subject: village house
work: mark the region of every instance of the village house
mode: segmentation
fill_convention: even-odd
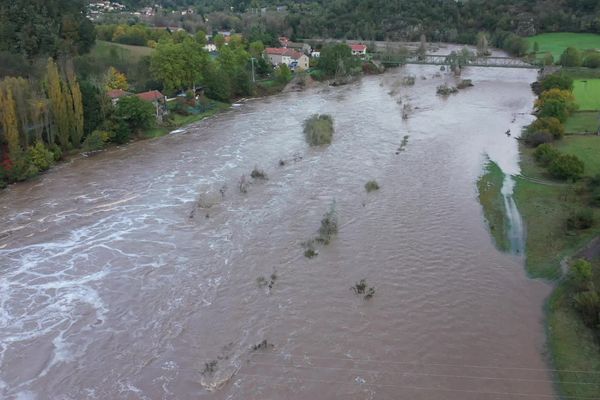
[[[310,55],[312,50],[311,46],[307,43],[293,42],[288,38],[284,36],[282,36],[278,38],[281,47],[293,49],[304,53],[308,55]]]
[[[114,89],[110,90],[106,93],[107,97],[111,99],[113,106],[117,103],[119,99],[127,96],[131,96],[133,94],[132,93],[125,91],[121,89]]]
[[[271,64],[275,66],[283,64],[287,65],[291,70],[305,70],[309,68],[309,59],[307,55],[303,53],[287,48],[267,48],[265,51],[265,57],[269,60]]]
[[[137,97],[145,101],[150,102],[154,105],[155,109],[155,114],[157,121],[162,122],[162,117],[168,113],[166,105],[166,97],[160,91],[156,90],[150,91],[136,94]]]
[[[363,44],[352,44],[348,46],[351,48],[352,52],[353,55],[356,56],[362,57],[366,56],[367,46]]]
[[[166,98],[160,91],[154,90],[146,92],[134,94],[120,89],[112,89],[107,92],[107,96],[111,99],[113,106],[115,106],[121,98],[135,95],[142,100],[149,102],[153,104],[155,108],[155,114],[157,121],[161,122],[164,115],[168,113],[166,105]]]

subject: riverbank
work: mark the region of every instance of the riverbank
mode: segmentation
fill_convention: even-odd
[[[588,205],[588,197],[582,196],[580,185],[552,181],[535,162],[533,158],[533,150],[521,144],[521,160],[522,177],[517,178],[515,197],[527,229],[526,246],[526,270],[531,277],[551,280],[555,282],[555,290],[547,301],[546,312],[547,341],[550,358],[555,370],[557,386],[561,395],[592,397],[596,396],[600,379],[600,348],[592,330],[583,323],[582,316],[574,307],[572,293],[568,290],[569,280],[566,270],[570,261],[579,258],[579,252],[594,238],[600,235],[600,226],[596,225],[589,229],[575,232],[566,230],[566,221],[573,212]],[[595,139],[600,145],[600,137],[566,137],[558,147],[562,149],[577,149],[580,139]],[[597,221],[600,217],[600,212],[595,208],[594,215]],[[598,170],[592,167],[588,173],[593,173]],[[585,155],[581,152],[574,150],[581,157]]]
[[[533,159],[533,150],[521,144],[521,176],[515,177],[516,183],[514,197],[524,222],[526,233],[525,244],[525,268],[530,278],[539,278],[555,282],[554,290],[545,304],[548,357],[553,367],[557,389],[564,397],[595,397],[600,383],[600,346],[593,330],[584,324],[581,313],[575,308],[571,280],[567,274],[570,262],[586,256],[593,259],[596,269],[600,271],[599,248],[597,238],[600,234],[599,223],[585,231],[571,232],[566,230],[566,220],[576,210],[587,206],[589,199],[581,194],[581,190],[577,185],[558,182],[549,178]],[[501,192],[504,174],[496,164],[488,161],[483,174],[478,181],[479,199],[493,240],[499,250],[507,251],[508,234],[506,228],[507,215]],[[600,141],[599,137],[567,137],[559,147],[565,151],[571,150],[586,159],[585,152],[578,151],[580,139]],[[600,211],[594,210],[595,219],[600,220]],[[589,172],[599,171],[592,167]]]
[[[138,139],[156,138],[157,137],[163,136],[173,131],[184,127],[191,124],[213,116],[230,108],[231,108],[231,104],[214,101],[211,102],[215,105],[211,109],[197,114],[191,114],[186,116],[174,113],[173,115],[172,122],[169,126],[156,126],[144,132]]]
[[[585,79],[590,73],[579,74],[575,71],[563,71],[563,75],[574,80],[573,97],[580,109],[591,110],[584,113],[576,113],[567,118],[565,126],[566,136],[559,135],[551,144],[545,144],[550,161],[544,162],[540,152],[520,141],[521,165],[521,175],[517,179],[515,197],[527,230],[525,258],[526,270],[531,277],[552,280],[555,284],[555,288],[546,305],[546,327],[549,355],[554,368],[555,380],[559,393],[566,397],[594,398],[600,385],[600,349],[595,319],[598,313],[597,286],[593,283],[600,280],[600,259],[597,239],[600,235],[600,210],[596,199],[598,195],[597,184],[600,173],[600,136],[580,134],[597,131],[597,106],[591,93],[598,90]],[[579,163],[584,167],[571,179],[561,181],[553,168],[565,157],[572,157],[573,163]],[[583,276],[573,265],[581,265],[580,259],[588,259],[587,269]]]
[[[596,86],[581,86],[590,71],[580,74],[572,70],[563,73],[574,81],[573,99],[592,111],[572,114],[566,121],[565,130],[570,133],[563,137],[562,132],[541,150],[547,150],[551,161],[545,162],[536,149],[527,144],[536,125],[523,131],[523,140],[519,140],[520,171],[513,171],[515,183],[514,197],[525,227],[525,268],[529,277],[552,281],[555,289],[545,303],[548,358],[553,366],[554,378],[559,393],[566,397],[594,398],[600,386],[600,344],[595,320],[598,314],[597,289],[600,283],[600,209],[600,179],[600,136],[586,134],[597,130],[598,107],[591,92],[597,92]],[[499,250],[507,251],[504,245],[508,238],[506,223],[508,216],[506,205],[501,202],[504,172],[497,165],[488,161],[478,181],[479,200],[493,240]],[[556,173],[559,161],[574,160],[569,169],[579,163],[585,167],[570,179]],[[574,265],[581,265],[580,259],[589,259],[588,270],[582,275],[572,271]]]

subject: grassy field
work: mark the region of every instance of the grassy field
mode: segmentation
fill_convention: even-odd
[[[510,247],[507,232],[509,222],[507,218],[503,196],[501,192],[505,175],[496,163],[490,161],[486,164],[484,173],[480,178],[477,183],[479,195],[479,200],[483,209],[484,215],[495,244],[498,249],[502,251],[508,251]]]
[[[515,194],[516,201],[525,223],[527,235],[526,240],[526,269],[531,276],[549,279],[558,279],[561,275],[560,261],[565,257],[573,254],[595,236],[600,234],[600,223],[593,228],[573,234],[566,232],[566,220],[572,212],[587,206],[587,199],[577,194],[574,185],[552,181],[543,169],[536,165],[532,156],[533,149],[522,147],[522,158],[521,165],[523,177],[517,179]],[[587,164],[585,174],[590,176],[600,172],[600,162],[594,154],[600,154],[600,137],[592,136],[570,136],[565,138],[558,144],[558,148],[565,153],[576,154]],[[600,221],[600,210],[595,210],[596,219]]]
[[[590,112],[579,112],[575,113],[566,121],[565,126],[565,132],[568,134],[573,134],[596,133],[600,125],[600,112],[596,111]]]
[[[573,185],[552,182],[542,169],[533,160],[532,149],[521,147],[522,158],[521,167],[525,178],[518,178],[515,193],[516,200],[526,226],[526,269],[531,276],[557,280],[562,277],[561,260],[565,257],[572,256],[593,238],[600,234],[600,226],[573,234],[566,233],[565,220],[573,210],[588,206],[586,197],[578,194]],[[559,283],[546,306],[548,346],[550,351],[558,389],[561,395],[570,398],[597,398],[600,382],[600,348],[591,329],[585,326],[580,316],[572,307],[572,302],[567,290],[568,281],[563,279]],[[600,151],[600,137],[592,136],[568,136],[557,144],[561,151],[572,154],[577,154],[586,164],[586,175],[592,175],[600,170],[600,164],[594,155]],[[600,217],[600,213],[596,208],[595,213],[596,221]]]
[[[585,176],[595,176],[596,174],[600,174],[600,136],[591,135],[589,136],[567,136],[557,143],[557,148],[564,153],[576,155],[578,157],[585,163]]]
[[[558,370],[555,377],[560,382],[559,387],[561,394],[567,398],[594,398],[598,396],[600,381],[600,347],[595,339],[591,330],[584,325],[580,317],[572,307],[569,297],[565,289],[565,281],[553,293],[547,305],[547,328],[548,342],[551,352],[554,369]],[[587,371],[585,372],[570,372],[572,371]]]
[[[574,80],[574,94],[580,111],[600,110],[600,79],[589,79],[581,80]]]
[[[150,55],[153,51],[153,49],[148,47],[127,45],[103,41],[97,40],[92,52],[100,56],[109,56],[112,51],[117,53],[119,57],[130,57],[134,59],[131,61],[137,61],[142,57]]]
[[[596,34],[580,33],[546,33],[527,38],[530,45],[530,49],[533,49],[534,43],[537,42],[539,46],[539,50],[538,54],[544,54],[548,52],[551,52],[556,61],[567,47],[574,47],[580,50],[600,49],[600,35]]]

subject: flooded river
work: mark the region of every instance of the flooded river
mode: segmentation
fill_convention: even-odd
[[[528,84],[535,79],[535,71],[471,68],[463,74],[476,85],[446,99],[436,96],[436,87],[451,76],[436,76],[436,67],[414,66],[338,88],[320,87],[247,102],[225,113],[163,138],[140,142],[61,165],[39,179],[12,187],[0,194],[0,397],[8,399],[535,399],[554,399],[552,380],[544,354],[543,301],[550,287],[526,277],[521,257],[496,251],[486,227],[475,185],[487,155],[509,174],[519,173],[517,141],[503,133],[510,128],[514,134],[529,121],[533,97]],[[332,114],[336,130],[332,146],[310,149],[303,139],[302,122],[313,113]],[[339,222],[339,235],[313,259],[304,258],[303,242],[315,236],[322,217],[334,200]],[[370,301],[355,295],[349,288],[363,277],[377,291]],[[267,173],[268,181],[252,180],[249,175],[255,165]],[[363,185],[374,178],[382,188],[367,195]],[[416,85],[408,87],[399,84],[405,74],[417,75]],[[257,278],[276,275],[271,288],[257,284]],[[246,175],[247,193],[239,192],[240,176]],[[404,103],[412,109],[407,120],[401,119]],[[409,139],[403,151],[398,150],[405,135]]]

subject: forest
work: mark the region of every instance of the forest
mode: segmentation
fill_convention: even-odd
[[[426,0],[419,1],[399,0],[315,0],[311,1],[267,0],[163,0],[160,5],[170,8],[194,6],[203,15],[213,12],[233,12],[239,14],[254,12],[263,8],[272,9],[276,6],[286,6],[286,21],[294,37],[303,38],[324,37],[369,40],[416,40],[424,33],[430,40],[469,43],[474,43],[477,32],[482,31],[490,32],[505,31],[527,36],[542,32],[554,32],[559,31],[600,33],[600,2],[593,0]],[[155,3],[154,1],[138,0],[125,1],[131,7]],[[239,28],[240,18],[236,21],[230,19],[223,28]]]

